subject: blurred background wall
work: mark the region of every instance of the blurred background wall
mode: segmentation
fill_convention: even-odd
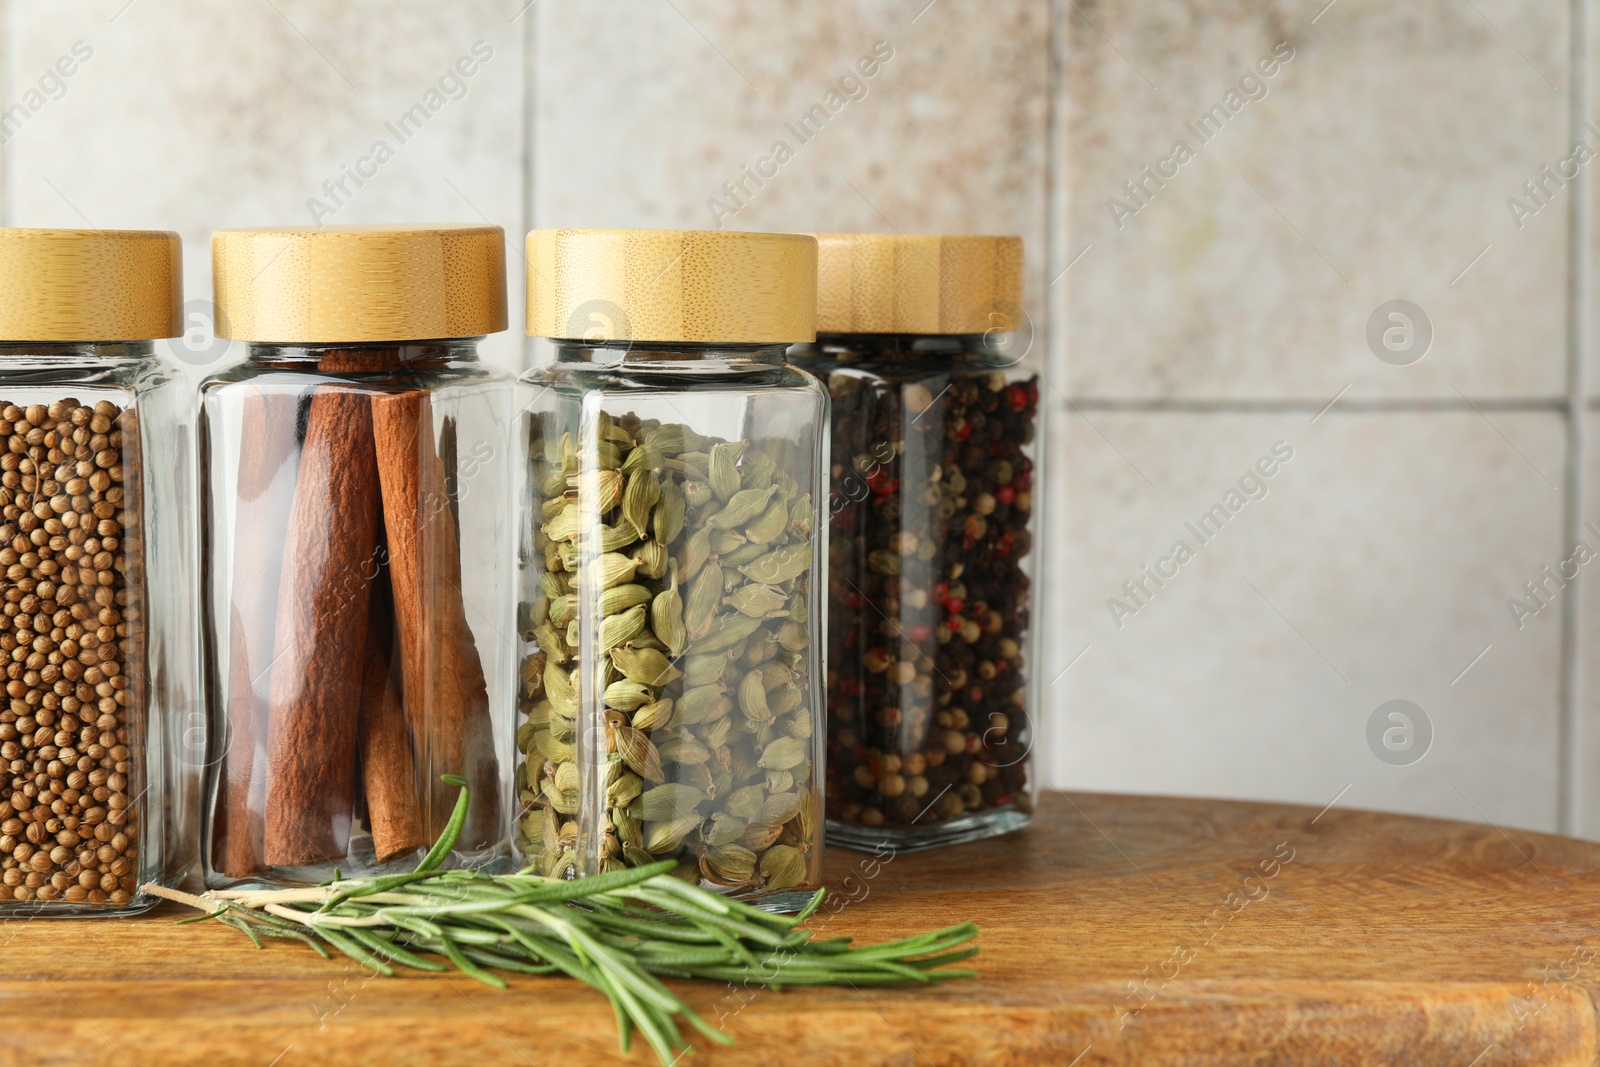
[[[460,0],[447,5],[411,0],[0,0],[0,224],[175,228],[185,237],[192,333],[171,351],[196,374],[242,354],[209,338],[208,231],[238,225],[487,220],[505,227],[513,249],[531,225],[1020,233],[1027,241],[1032,353],[1051,403],[1051,517],[1043,679],[1051,720],[1038,757],[1050,783],[1073,788],[1249,797],[1386,808],[1600,837],[1600,609],[1587,563],[1600,549],[1591,301],[1593,155],[1600,154],[1584,1],[1480,0],[886,0],[740,5],[699,0]],[[490,358],[517,369],[538,355],[515,330],[487,343]],[[521,324],[521,251],[511,254],[513,323]],[[827,122],[797,124],[820,104]]]

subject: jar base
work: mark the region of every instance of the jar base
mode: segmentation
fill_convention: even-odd
[[[299,867],[285,866],[269,867],[245,877],[232,878],[215,871],[207,871],[205,882],[207,890],[302,888],[330,882],[336,877],[348,880],[413,872],[423,853],[407,854],[380,864],[373,855],[369,846],[363,849],[361,840],[352,841],[350,855],[341,863]],[[470,853],[453,852],[441,863],[440,870],[472,869],[491,874],[505,874],[513,871],[510,849],[503,846]]]
[[[916,828],[874,827],[847,824],[831,820],[826,821],[826,846],[882,853],[886,848],[896,854],[966,843],[1004,835],[1026,828],[1032,820],[1032,813],[1012,806],[939,824]]]

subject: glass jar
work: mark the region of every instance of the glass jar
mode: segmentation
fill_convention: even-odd
[[[829,567],[827,822],[829,841],[857,847],[907,850],[991,837],[1028,825],[1038,784],[1030,766],[1038,698],[1031,591],[1038,578],[1034,489],[1039,482],[1039,375],[1027,367],[1021,296],[1022,250],[1020,238],[820,234],[818,341],[790,354],[828,383],[833,403]]]
[[[186,390],[174,370],[155,355],[151,340],[181,334],[181,249],[177,233],[146,231],[4,229],[0,239],[0,471],[0,654],[7,665],[6,705],[0,712],[0,915],[118,915],[141,911],[156,901],[138,890],[148,882],[175,886],[185,874],[181,842],[192,827],[185,785],[197,760],[184,760],[182,710],[193,696],[191,640],[184,628],[193,611],[187,567]]]
[[[798,235],[661,231],[535,231],[528,237],[529,333],[557,339],[555,360],[523,376],[530,493],[524,506],[521,705],[516,782],[522,809],[516,843],[539,872],[570,878],[676,858],[680,875],[773,909],[797,908],[821,883],[821,505],[825,495],[826,395],[816,379],[787,365],[785,348],[814,335],[815,241]]]
[[[441,776],[457,776],[471,787],[471,808],[448,865],[504,868],[508,860],[511,656],[510,543],[505,455],[513,390],[509,375],[477,362],[477,340],[506,326],[503,233],[497,226],[224,230],[212,236],[218,335],[249,342],[248,359],[207,379],[201,386],[200,446],[206,685],[210,729],[204,866],[208,885],[291,885],[411,869],[446,826],[459,792]]]

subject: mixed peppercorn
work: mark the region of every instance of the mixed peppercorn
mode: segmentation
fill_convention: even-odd
[[[973,821],[974,836],[981,836],[986,814],[1029,807],[1027,756],[1030,743],[1024,654],[1029,624],[1034,465],[1031,456],[1039,399],[1037,377],[1015,380],[967,352],[924,352],[897,337],[872,337],[822,349],[821,358],[804,363],[827,379],[833,399],[833,494],[830,503],[830,669],[826,813],[844,839],[886,830],[949,832],[949,824]]]

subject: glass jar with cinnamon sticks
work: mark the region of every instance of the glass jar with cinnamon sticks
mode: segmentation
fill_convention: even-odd
[[[185,760],[183,715],[193,698],[190,574],[185,465],[187,390],[176,371],[157,356],[151,341],[181,333],[181,249],[176,233],[145,231],[0,229],[0,492],[0,657],[7,679],[0,709],[0,915],[129,914],[156,901],[137,890],[146,883],[174,885],[183,877],[181,843],[192,830],[187,788],[199,758]]]
[[[978,839],[1027,826],[1038,787],[1030,765],[1037,718],[1035,598],[1040,552],[1036,543],[1041,380],[1027,353],[1030,336],[1021,306],[1022,246],[1019,237],[821,234],[819,240],[818,338],[790,356],[827,382],[833,401],[830,529],[827,805],[828,840],[863,848],[906,850]]]
[[[516,786],[520,808],[516,844],[539,872],[568,878],[667,861],[684,877],[779,910],[800,905],[819,884],[821,851],[822,598],[819,508],[826,495],[826,394],[814,378],[787,365],[785,348],[814,336],[816,243],[808,236],[722,232],[557,230],[529,234],[528,333],[556,340],[555,360],[523,377],[529,495],[522,519],[521,683]]]
[[[413,867],[448,821],[458,792],[440,777],[457,775],[471,786],[471,807],[449,865],[492,866],[507,859],[509,745],[510,607],[504,575],[511,563],[505,468],[512,392],[508,375],[477,362],[477,340],[506,326],[503,231],[487,226],[233,230],[212,236],[218,335],[249,342],[248,359],[203,382],[200,422],[207,699],[211,734],[206,787],[205,867],[208,885],[292,884]]]

